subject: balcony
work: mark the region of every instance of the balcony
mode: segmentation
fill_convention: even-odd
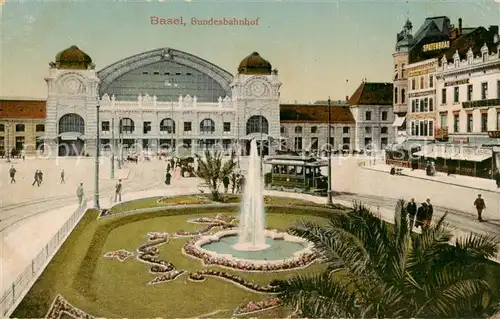
[[[462,107],[465,108],[483,107],[496,106],[500,106],[500,98],[495,98],[497,99],[488,99],[473,101],[462,102]]]
[[[435,136],[434,136],[436,140],[442,140],[440,141],[447,140],[448,138],[448,127],[443,127],[441,128],[436,128],[435,132]]]

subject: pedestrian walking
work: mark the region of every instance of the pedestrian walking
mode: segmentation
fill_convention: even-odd
[[[243,193],[245,184],[245,177],[242,175],[240,175],[239,178],[239,183],[238,181],[239,187],[239,191],[237,192]]]
[[[227,175],[223,177],[223,182],[225,195],[226,194],[228,193],[229,183],[230,185],[230,180],[228,176]]]
[[[411,228],[412,229],[415,222],[415,218],[417,213],[417,206],[414,198],[411,198],[410,202],[407,204],[406,209],[408,214],[409,220],[409,224]]]
[[[494,178],[496,182],[497,188],[500,188],[500,171],[499,173],[498,169],[494,175]]]
[[[122,183],[120,178],[115,186],[115,197],[114,201],[117,202],[117,198],[120,203],[122,199],[121,195],[122,191]]]
[[[14,165],[12,165],[9,171],[10,177],[10,183],[16,183],[15,176],[16,172],[17,172],[15,168],[14,169]]]
[[[78,199],[78,203],[81,205],[83,201],[84,194],[83,183],[80,183],[80,184],[77,188],[76,194]]]
[[[60,182],[61,184],[65,184],[65,172],[63,168],[61,171],[60,178]]]
[[[232,172],[231,177],[232,193],[234,194],[237,187],[237,174]]]
[[[486,207],[484,199],[483,199],[481,194],[478,194],[478,196],[473,203],[476,208],[479,222],[483,222],[484,221],[482,218],[482,212]]]
[[[43,172],[40,170],[38,170],[38,181],[39,185],[38,186],[42,183],[43,179]]]
[[[38,168],[35,172],[34,176],[34,180],[32,184],[33,187],[36,183],[39,188],[40,185],[40,181],[39,179],[40,177]]]
[[[429,198],[427,198],[425,202],[421,205],[424,207],[424,220],[422,228],[425,229],[426,229],[430,228],[432,220],[433,212],[433,207],[431,203]]]
[[[171,184],[171,180],[172,174],[171,176],[170,170],[167,170],[166,172],[165,179],[165,183],[166,185],[170,185]]]
[[[176,166],[174,170],[175,179],[178,180],[180,179],[181,175],[181,170],[180,165],[177,161]]]

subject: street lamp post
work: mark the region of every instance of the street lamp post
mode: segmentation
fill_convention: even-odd
[[[237,163],[238,171],[240,168],[240,156],[241,150],[240,133],[240,116],[238,112],[237,117],[237,150],[238,152]],[[246,107],[246,103],[245,101],[245,105]]]
[[[171,152],[172,154],[172,158],[174,155],[174,131],[175,133],[174,124],[174,112],[173,101],[171,97],[171,119],[169,125],[170,123],[170,132],[169,132],[171,136],[170,142],[170,146],[172,150]]]
[[[118,169],[121,169],[122,167],[122,150],[123,146],[122,133],[122,118],[119,118],[119,130],[118,135],[119,133],[118,140],[119,145],[118,164]]]
[[[6,123],[5,128],[6,126],[7,134],[7,138],[5,147],[6,151],[6,162],[10,163],[11,162],[10,155],[9,143],[10,135],[9,131],[10,125],[9,123]]]
[[[332,155],[331,148],[332,148],[331,141],[331,100],[329,96],[328,101],[328,135],[327,133],[328,139],[328,170],[328,189],[327,187],[328,195],[328,205],[333,205],[332,198],[332,174],[331,169],[332,171],[331,162],[331,153]]]
[[[171,136],[170,142],[170,146],[172,150],[171,152],[173,158],[174,152],[174,144],[173,146],[174,140],[174,114],[174,108],[172,95],[170,95],[171,107],[171,119],[170,124],[171,124],[170,128],[170,132],[169,132]],[[170,88],[177,88],[178,86],[178,84],[174,82],[170,81],[166,81],[164,82],[165,86],[166,86]]]
[[[113,110],[112,125],[112,129],[111,127],[112,135],[112,144],[111,163],[111,179],[114,179],[115,175],[115,162],[114,164],[115,158],[115,150],[116,146],[115,139],[115,114]]]
[[[95,190],[94,195],[94,207],[96,210],[100,210],[99,197],[99,167],[100,145],[100,140],[99,142],[100,137],[99,133],[100,123],[100,117],[99,110],[100,106],[98,101],[96,108],[96,123],[97,121],[96,127],[97,131],[96,132],[96,145],[95,166],[95,182],[94,186]]]

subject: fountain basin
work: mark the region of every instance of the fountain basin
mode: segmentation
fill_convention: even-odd
[[[287,270],[304,267],[313,262],[318,257],[313,250],[313,244],[302,238],[274,230],[265,230],[266,244],[270,247],[260,250],[243,250],[235,249],[235,243],[237,246],[239,231],[236,229],[232,229],[218,232],[214,234],[202,236],[189,241],[184,248],[184,253],[203,260],[206,265],[217,265],[228,268],[245,271],[274,271]]]

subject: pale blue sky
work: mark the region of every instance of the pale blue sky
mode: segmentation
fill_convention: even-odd
[[[45,77],[48,72],[48,64],[58,52],[74,44],[91,56],[98,70],[125,57],[156,48],[169,47],[188,52],[214,63],[234,74],[241,59],[256,50],[278,70],[283,84],[281,94],[283,101],[297,101],[304,102],[325,99],[330,95],[334,99],[340,99],[353,92],[363,78],[373,81],[390,81],[393,73],[392,57],[396,36],[405,22],[408,10],[416,32],[426,17],[446,15],[456,24],[459,17],[463,17],[463,27],[500,24],[500,3],[493,0],[475,1],[406,1],[268,1],[211,1],[195,0],[191,2],[179,1],[97,1],[66,2],[60,1],[7,1],[2,7],[0,69],[1,76],[0,97],[46,97]],[[239,17],[259,18],[260,26],[254,27],[190,26],[190,17],[205,18]],[[184,17],[187,26],[151,26],[149,16]]]

